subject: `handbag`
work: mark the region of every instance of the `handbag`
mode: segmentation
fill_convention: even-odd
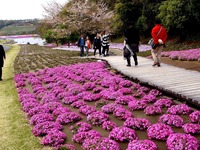
[[[154,39],[152,37],[148,42],[149,45],[153,47],[154,45]],[[162,26],[159,31],[156,36],[158,36],[160,33],[162,29]]]

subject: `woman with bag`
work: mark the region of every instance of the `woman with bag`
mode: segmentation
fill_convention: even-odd
[[[161,53],[164,45],[167,39],[167,32],[165,28],[161,25],[161,20],[157,18],[156,18],[155,22],[155,26],[153,28],[151,32],[151,35],[153,39],[154,43],[152,44],[152,48],[151,52],[154,62],[152,66],[156,66],[156,64],[159,68],[160,67],[161,59]]]

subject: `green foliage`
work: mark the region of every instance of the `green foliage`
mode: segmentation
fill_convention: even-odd
[[[200,20],[200,13],[199,9],[200,3],[195,0],[189,0],[185,1],[179,0],[168,0],[164,2],[163,2],[159,9],[160,12],[158,16],[159,17],[162,19],[163,23],[171,33],[179,34],[180,35],[184,38],[190,34],[195,33],[195,34],[199,32]]]

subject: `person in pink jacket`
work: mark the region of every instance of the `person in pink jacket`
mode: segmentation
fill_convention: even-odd
[[[154,62],[152,66],[156,66],[160,67],[161,61],[161,53],[166,41],[168,36],[167,33],[166,29],[161,25],[161,20],[157,18],[156,18],[155,22],[155,26],[152,28],[151,35],[154,41],[154,44],[153,44],[151,52]]]

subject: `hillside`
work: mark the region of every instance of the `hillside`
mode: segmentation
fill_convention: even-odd
[[[8,21],[0,20],[0,35],[17,35],[28,34],[32,34],[36,33],[37,23],[38,25],[38,20],[22,20]]]

